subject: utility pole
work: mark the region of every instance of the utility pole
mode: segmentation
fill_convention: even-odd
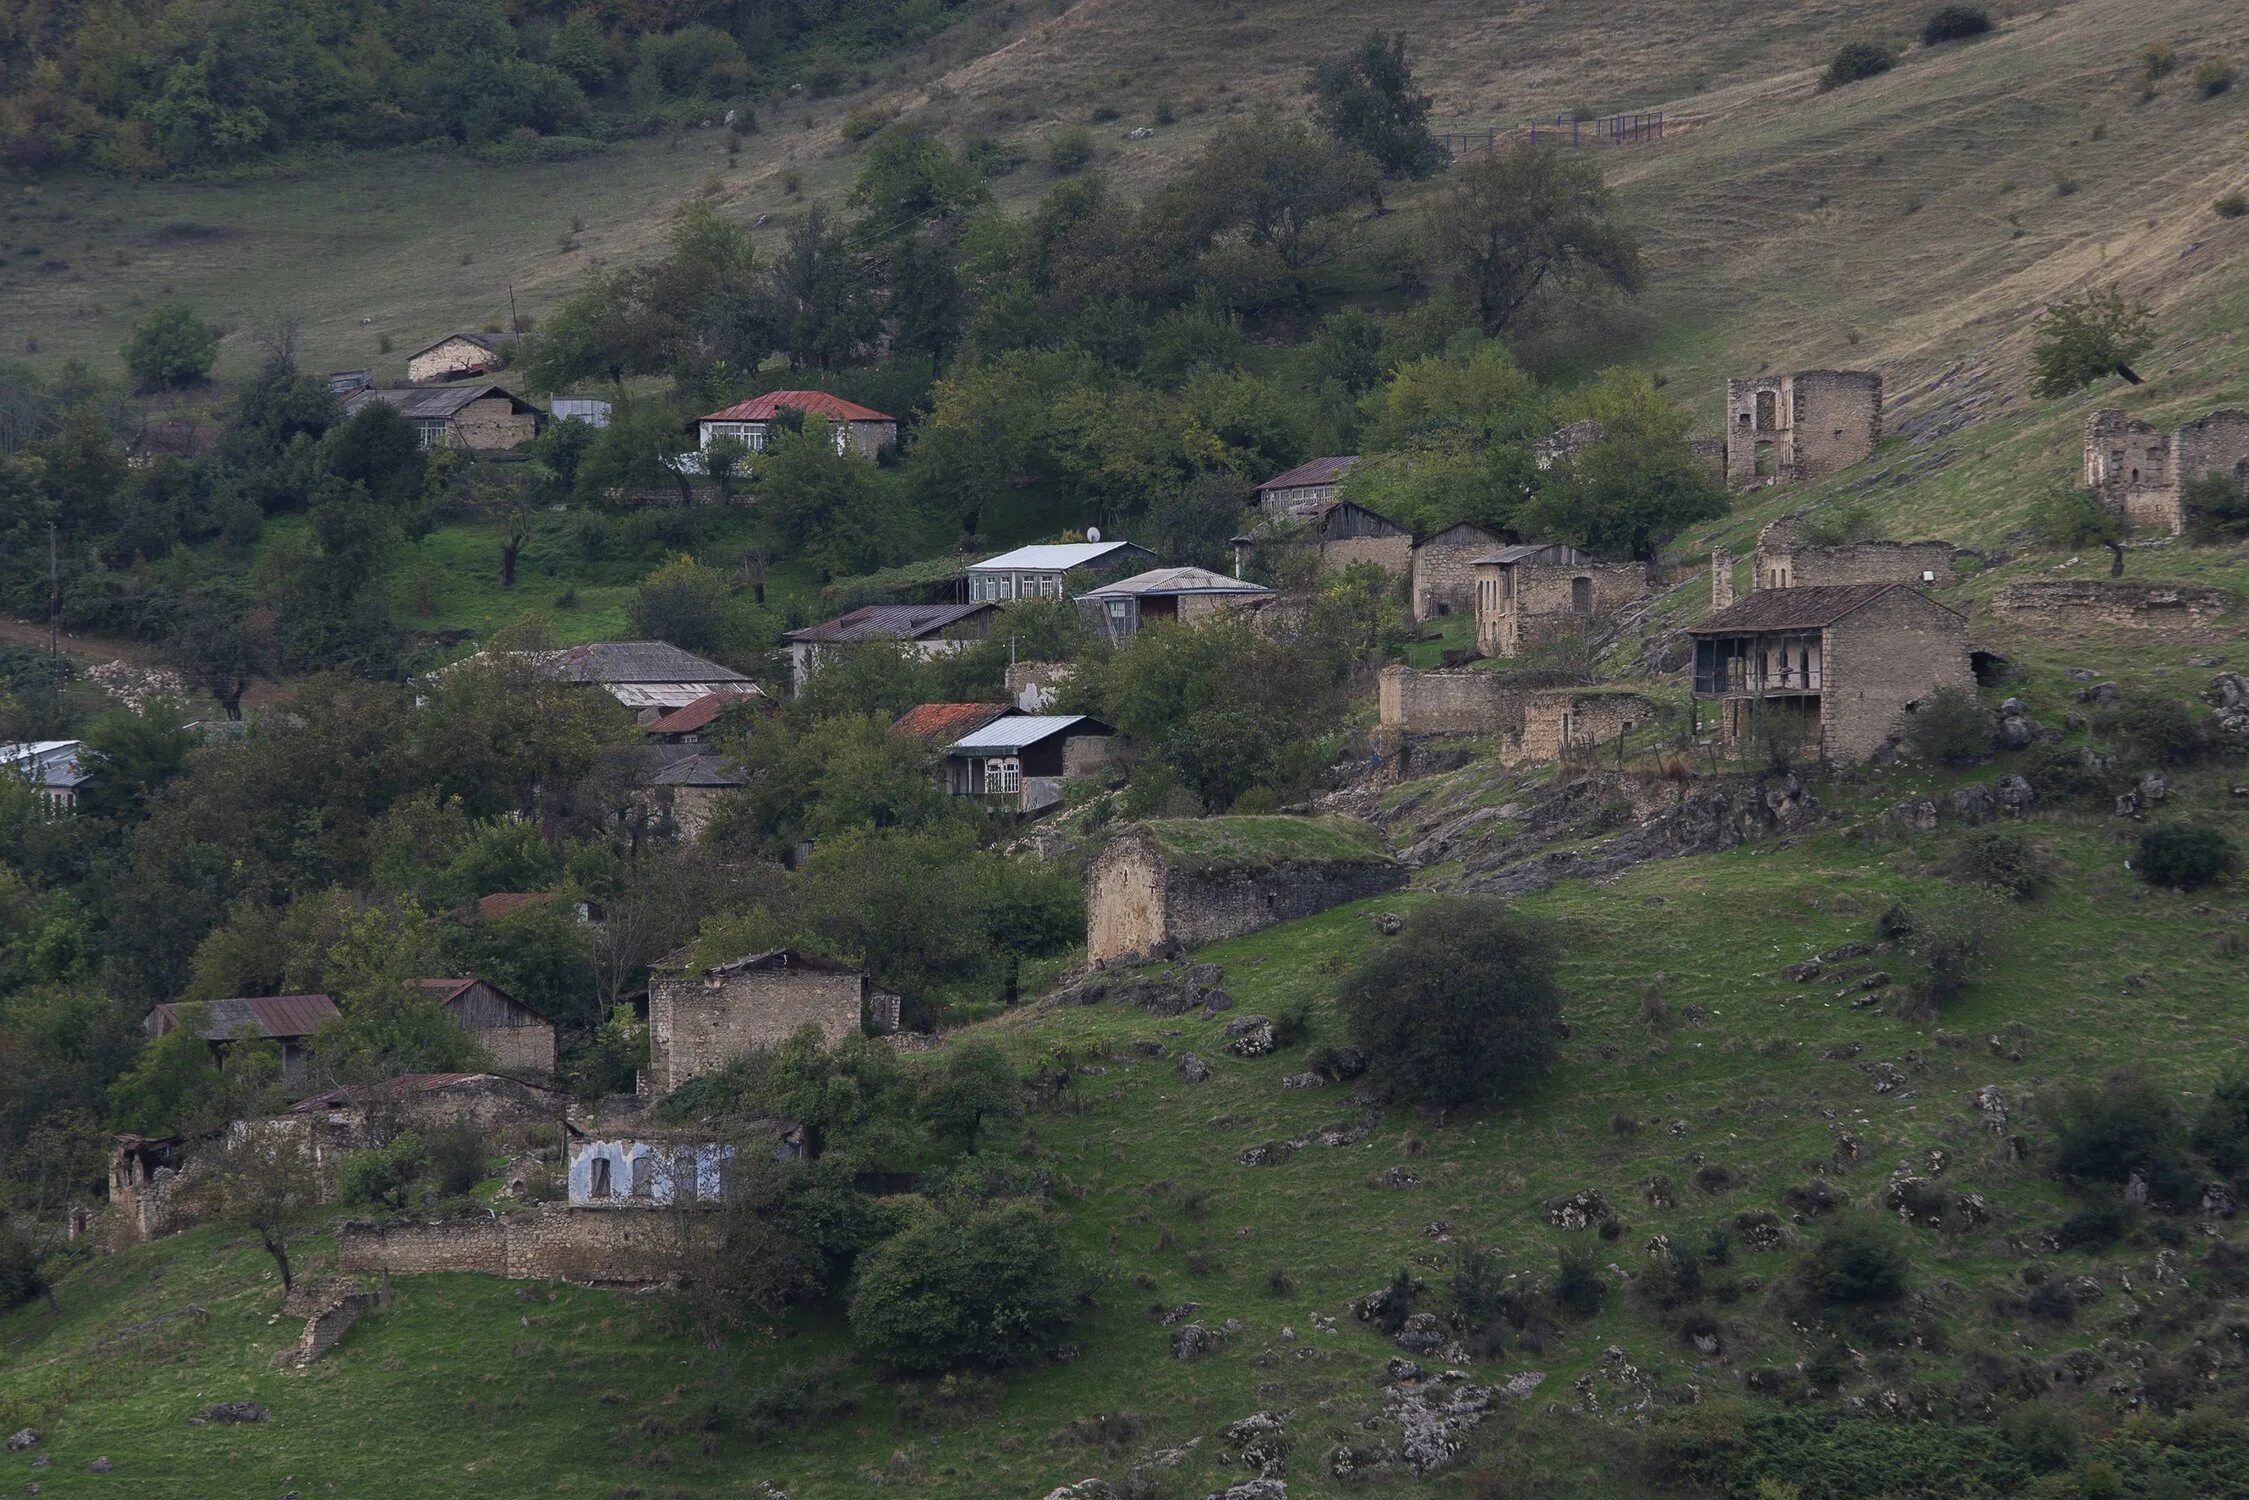
[[[507,288],[510,305],[510,331],[519,336],[523,332],[517,307],[512,281],[507,284]]]
[[[57,524],[51,520],[48,524],[50,548],[50,590],[48,604],[48,613],[50,625],[50,644],[51,672],[59,679],[59,573],[57,547]]]

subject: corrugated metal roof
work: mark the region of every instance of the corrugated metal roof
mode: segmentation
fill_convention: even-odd
[[[661,786],[689,786],[727,788],[738,787],[744,784],[742,776],[731,768],[726,757],[714,754],[692,754],[664,765],[649,778],[649,784]]]
[[[260,1035],[271,1038],[298,1038],[310,1036],[322,1021],[341,1014],[332,998],[324,994],[222,999],[206,1003],[211,1019],[209,1025],[197,1034],[208,1040],[225,1040],[245,1025],[256,1027]],[[155,1007],[152,1017],[157,1035],[179,1025],[180,1003],[166,1002]]]
[[[479,916],[488,920],[501,918],[525,907],[551,899],[553,892],[501,892],[484,895],[476,903]]]
[[[1096,542],[1039,544],[1024,546],[971,565],[968,571],[1035,571],[1064,572],[1091,564],[1117,554],[1123,549],[1147,550],[1127,541]]]
[[[1316,458],[1264,481],[1255,490],[1260,493],[1268,490],[1309,487],[1334,482],[1357,462],[1357,455],[1340,455]]]
[[[613,686],[620,684],[694,684],[705,692],[719,690],[728,684],[749,684],[747,676],[660,640],[588,642],[553,652],[541,659],[541,671],[565,681]]]
[[[928,742],[951,741],[1002,718],[1016,714],[1017,710],[1013,705],[1001,703],[933,703],[919,705],[909,710],[894,721],[892,728]]]
[[[1085,733],[1110,734],[1108,727],[1082,715],[1018,715],[997,720],[962,736],[948,748],[951,753],[1017,752],[1053,736],[1083,725]]]
[[[1877,582],[1851,585],[1813,586],[1758,590],[1690,628],[1690,635],[1748,634],[1775,630],[1824,628],[1894,589],[1904,589],[1938,608],[1947,608],[1899,582]]]
[[[1193,566],[1180,566],[1153,570],[1103,586],[1078,597],[1090,599],[1115,597],[1190,594],[1220,594],[1263,595],[1273,593],[1271,589],[1237,578]]]
[[[1539,563],[1571,566],[1583,566],[1594,561],[1590,555],[1574,547],[1564,544],[1525,543],[1500,548],[1489,554],[1472,559],[1473,565]]]
[[[692,733],[708,727],[724,709],[734,704],[757,700],[761,695],[755,691],[725,690],[706,693],[683,707],[670,712],[646,726],[646,732],[653,736]]]
[[[379,402],[392,407],[409,420],[450,420],[474,401],[488,397],[507,399],[513,408],[536,412],[535,408],[498,384],[478,383],[465,385],[440,385],[390,388],[364,387],[344,395],[341,403],[347,415],[355,415],[370,402]]]
[[[844,643],[886,637],[920,639],[983,612],[998,609],[992,602],[950,605],[867,605],[820,624],[785,633],[788,640],[811,643]]]
[[[0,745],[0,767],[13,771],[38,785],[56,788],[75,788],[91,777],[80,758],[85,754],[83,742],[72,740],[23,742]]]
[[[894,422],[894,417],[825,392],[802,390],[769,392],[704,416],[699,421],[770,421],[783,409],[791,409],[832,422]]]

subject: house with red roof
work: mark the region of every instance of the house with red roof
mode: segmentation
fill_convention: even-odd
[[[956,740],[995,721],[1019,713],[1015,705],[1003,703],[926,703],[912,708],[895,720],[892,726],[893,731],[909,735],[928,744],[949,746]]]
[[[799,412],[805,419],[827,422],[833,428],[838,454],[853,452],[871,461],[898,441],[897,418],[825,392],[804,390],[771,391],[699,418],[700,449],[707,451],[713,442],[723,438],[736,440],[753,453],[765,451],[772,425],[784,410]]]
[[[721,690],[708,693],[681,708],[666,713],[644,726],[645,733],[654,741],[666,744],[698,745],[706,742],[721,714],[733,705],[757,700],[763,695],[751,690]]]

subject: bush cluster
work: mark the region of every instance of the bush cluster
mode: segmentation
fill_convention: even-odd
[[[1931,13],[1923,23],[1922,42],[1931,46],[1983,36],[1993,30],[1993,24],[1987,12],[1978,7],[1963,5],[1946,5]]]
[[[1898,59],[1894,50],[1882,44],[1862,41],[1845,44],[1834,54],[1819,83],[1819,88],[1823,92],[1880,75],[1894,68]]]

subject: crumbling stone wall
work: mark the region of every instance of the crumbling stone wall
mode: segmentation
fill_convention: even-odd
[[[673,1277],[684,1254],[705,1248],[720,1232],[718,1218],[710,1213],[661,1209],[601,1212],[547,1205],[534,1213],[470,1220],[345,1224],[338,1234],[338,1268],[346,1274],[479,1273],[519,1279],[541,1279],[617,1285],[650,1285]]]
[[[1637,694],[1598,690],[1552,689],[1533,691],[1523,696],[1521,731],[1504,749],[1501,758],[1505,764],[1532,764],[1560,760],[1570,753],[1583,753],[1604,745],[1614,746],[1621,738],[1658,721],[1663,713],[1661,704]]]
[[[1864,761],[1896,733],[1909,704],[1925,700],[1933,691],[1948,686],[1973,693],[1975,685],[1961,616],[1910,590],[1897,589],[1842,618],[1822,632],[1823,680],[1820,717],[1823,754],[1832,761]]]
[[[1646,594],[1648,587],[1644,571],[1635,564],[1593,563],[1577,564],[1523,563],[1508,570],[1513,576],[1513,592],[1478,610],[1478,649],[1488,656],[1508,658],[1539,646],[1569,639]]]
[[[650,985],[650,1090],[658,1096],[753,1049],[775,1046],[806,1025],[815,1025],[830,1044],[861,1030],[866,983],[863,975],[798,969],[756,969],[710,979],[698,972],[657,976]]]
[[[1406,867],[1390,859],[1357,864],[1278,863],[1203,873],[1172,865],[1148,840],[1127,835],[1112,842],[1088,869],[1088,958],[1098,963],[1129,955],[1188,950],[1323,911],[1333,906],[1401,888],[1408,875]]]
[[[505,1219],[483,1218],[427,1222],[347,1223],[338,1235],[338,1269],[345,1274],[446,1272],[503,1275],[508,1271],[508,1232]]]
[[[1090,961],[1101,962],[1128,954],[1151,954],[1165,941],[1164,895],[1166,871],[1158,852],[1141,840],[1118,839],[1097,857],[1088,871],[1088,953]]]
[[[2240,601],[2226,590],[2170,584],[2088,579],[2026,582],[2007,585],[1995,592],[1987,607],[1994,618],[2042,632],[2068,634],[2095,627],[2121,628],[2191,639],[2201,638],[2224,621]]]
[[[1320,543],[1321,567],[1326,571],[1339,571],[1357,562],[1370,562],[1402,577],[1410,573],[1412,565],[1412,540],[1409,534],[1400,533],[1395,535],[1340,537]]]
[[[1724,472],[1729,483],[1739,486],[1813,481],[1869,457],[1881,438],[1882,377],[1878,371],[1806,371],[1728,381]]]
[[[2176,535],[2185,527],[2184,486],[2211,472],[2249,476],[2249,410],[2231,408],[2213,411],[2168,434],[2148,422],[2114,409],[2099,410],[2088,418],[2084,443],[2084,478],[2122,518],[2129,530]]]
[[[1520,728],[1522,713],[1521,696],[1493,671],[1419,671],[1396,664],[1383,668],[1378,675],[1379,720],[1384,729],[1406,734],[1437,733],[1490,734]]]
[[[1800,522],[1786,517],[1761,530],[1753,564],[1753,589],[1828,586],[1882,582],[1900,582],[1919,588],[1949,584],[1955,577],[1954,548],[1949,542],[1935,540],[1912,542],[1874,540],[1835,545],[1818,545],[1804,541]]]

